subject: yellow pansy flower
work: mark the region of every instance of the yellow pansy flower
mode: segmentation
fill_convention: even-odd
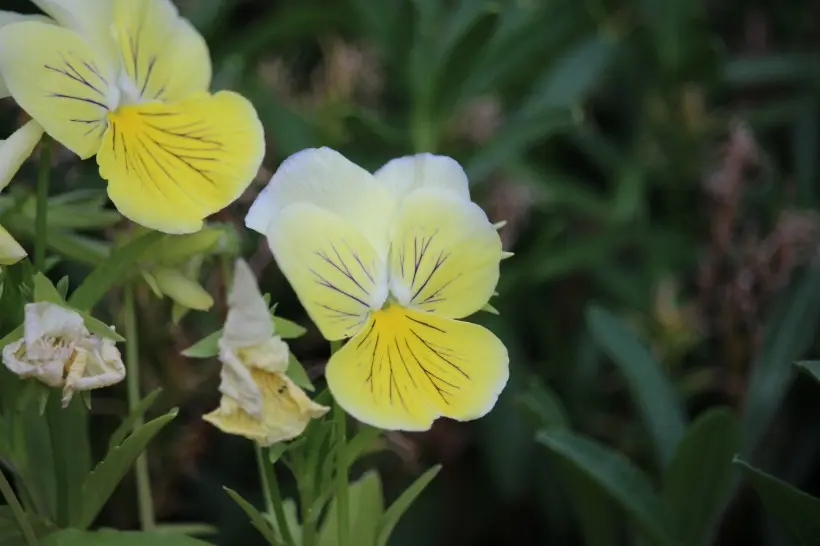
[[[0,28],[0,76],[12,97],[46,132],[83,159],[96,155],[101,177],[108,181],[108,194],[121,213],[139,224],[168,233],[185,233],[199,230],[205,217],[227,206],[244,191],[256,174],[264,154],[264,132],[252,104],[238,94],[224,90],[210,95],[211,66],[206,43],[189,22],[180,17],[171,0],[34,0],[53,19],[15,21]]]
[[[2,354],[3,363],[10,371],[23,378],[34,377],[49,386],[63,389],[62,404],[67,407],[75,391],[84,391],[112,385],[121,381],[125,376],[126,371],[119,352],[112,340],[90,334],[86,328],[82,317],[77,312],[50,302],[28,303],[25,308],[24,337],[4,347]]]
[[[440,415],[463,421],[479,418],[491,409],[508,379],[508,353],[499,339],[483,327],[458,320],[479,311],[492,296],[499,277],[499,263],[503,256],[500,238],[484,212],[470,200],[467,176],[458,163],[447,157],[424,154],[392,160],[373,175],[328,148],[301,151],[286,160],[252,206],[246,219],[247,226],[266,235],[276,260],[324,337],[330,340],[350,339],[327,363],[326,378],[335,398],[349,413],[361,421],[384,429],[427,430]]]
[[[274,322],[250,268],[243,260],[237,260],[232,288],[229,297],[229,310],[222,336],[219,341],[219,357],[222,364],[220,390],[222,394],[220,408],[202,417],[225,432],[246,437],[264,446],[294,438],[303,432],[310,419],[323,416],[330,408],[314,403],[286,374],[289,361],[288,345],[274,332]]]

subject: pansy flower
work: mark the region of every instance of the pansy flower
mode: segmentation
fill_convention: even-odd
[[[108,194],[121,213],[139,224],[171,234],[199,231],[204,218],[233,202],[255,177],[264,153],[263,130],[253,106],[240,95],[225,90],[210,95],[211,66],[206,42],[188,21],[180,17],[171,0],[34,0],[50,18],[24,19],[0,27],[0,75],[11,96],[47,133],[83,159],[96,155],[101,177],[108,181]]]
[[[63,392],[62,401],[64,407],[68,405],[74,393],[108,386],[118,383],[125,377],[126,369],[113,340],[93,335],[86,329],[83,318],[75,311],[50,302],[28,303],[25,308],[24,336],[3,348],[2,359],[5,366],[11,371],[22,378],[36,378],[50,387],[61,388]]]
[[[469,421],[487,414],[508,380],[508,354],[502,342],[486,328],[460,320],[482,309],[494,293],[503,254],[499,235],[481,208],[471,201],[466,174],[456,161],[446,157],[424,154],[392,160],[373,175],[329,148],[301,151],[286,160],[254,203],[246,219],[247,226],[266,235],[276,261],[325,339],[349,341],[331,357],[326,370],[327,384],[340,405],[359,420],[384,429],[425,430],[440,416]]]
[[[244,436],[264,446],[294,438],[302,433],[311,419],[323,416],[330,409],[313,402],[286,374],[289,363],[289,347],[276,333],[272,317],[249,266],[243,260],[237,260],[232,288],[229,297],[229,310],[224,329],[219,341],[219,358],[222,363],[220,390],[222,395],[219,407],[202,418],[227,433]]]

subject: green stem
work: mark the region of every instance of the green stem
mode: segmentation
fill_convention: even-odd
[[[31,525],[11,486],[2,471],[0,471],[0,491],[11,509],[28,546],[38,546],[38,541]]]
[[[140,401],[140,379],[137,323],[134,299],[134,288],[131,284],[124,288],[124,302],[126,349],[127,387],[129,408],[132,413]],[[138,502],[138,512],[142,530],[153,530],[156,526],[147,457],[145,451],[137,458],[135,467]],[[133,431],[144,425],[144,420],[141,416],[134,420]]]
[[[266,513],[274,513],[281,537],[285,544],[289,546],[294,546],[294,542],[283,508],[283,500],[275,471],[274,466],[270,461],[269,454],[255,443],[256,452],[260,475],[262,482],[266,508]]]
[[[336,430],[336,441],[341,445],[338,451],[336,469],[337,491],[337,519],[339,546],[349,546],[350,540],[349,524],[350,520],[349,507],[349,493],[348,470],[347,452],[345,448],[347,444],[346,414],[343,408],[334,399],[333,412],[333,419]],[[331,356],[341,347],[341,341],[331,342]]]
[[[41,143],[36,192],[36,212],[35,235],[35,265],[38,270],[42,271],[44,267],[47,247],[47,225],[48,197],[51,161],[51,141],[48,136],[45,136]]]

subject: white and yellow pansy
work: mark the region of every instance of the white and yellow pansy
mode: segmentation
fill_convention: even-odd
[[[493,407],[508,378],[508,353],[500,340],[484,327],[458,320],[481,310],[492,296],[499,277],[499,264],[504,255],[499,235],[482,210],[470,200],[467,176],[457,162],[447,157],[424,154],[393,160],[372,175],[329,148],[305,150],[287,158],[249,210],[246,226],[266,235],[275,259],[324,337],[330,340],[351,339],[328,361],[326,376],[330,390],[345,410],[361,421],[385,429],[426,430],[440,415],[463,421],[482,417]]]
[[[233,202],[254,179],[264,155],[264,132],[253,106],[243,97],[228,90],[210,94],[211,68],[207,44],[188,21],[180,17],[171,0],[33,0],[49,17],[19,19],[0,27],[0,78],[14,100],[54,138],[83,159],[96,155],[101,177],[108,181],[108,194],[122,214],[141,225],[169,233],[185,233],[200,230],[204,218]],[[0,20],[11,18],[8,12],[0,12]]]
[[[3,364],[11,371],[22,378],[36,378],[50,387],[63,388],[62,404],[67,406],[75,392],[94,389],[112,385],[122,381],[126,372],[121,356],[113,340],[90,334],[86,328],[82,316],[72,310],[50,302],[28,303],[25,308],[24,336],[3,348],[2,355]]]
[[[219,345],[219,357],[222,364],[220,390],[222,396],[219,408],[202,417],[226,433],[244,436],[264,446],[294,438],[302,433],[311,419],[322,417],[330,408],[316,404],[285,374],[289,364],[289,347],[276,333],[272,317],[249,266],[243,260],[237,260],[233,283],[229,298],[229,311]]]

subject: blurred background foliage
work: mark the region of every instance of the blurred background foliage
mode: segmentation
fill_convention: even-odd
[[[184,359],[179,352],[218,327],[225,313],[224,272],[234,254],[247,256],[282,317],[309,324],[262,239],[241,227],[247,206],[284,157],[305,147],[331,146],[371,170],[396,156],[425,151],[452,155],[469,171],[475,197],[494,221],[507,220],[501,238],[515,257],[504,262],[495,315],[477,317],[505,340],[511,356],[511,381],[491,415],[475,423],[440,422],[422,434],[390,433],[366,465],[381,469],[387,496],[393,498],[424,469],[440,461],[445,467],[400,524],[391,544],[472,546],[557,544],[602,546],[632,543],[640,535],[659,545],[670,531],[676,544],[778,545],[786,542],[730,459],[735,454],[809,493],[820,494],[820,412],[817,385],[793,370],[792,362],[817,355],[820,273],[817,269],[820,82],[820,3],[800,0],[179,0],[179,6],[211,44],[215,88],[234,88],[252,99],[266,128],[268,150],[265,167],[244,197],[213,219],[235,229],[214,255],[187,266],[216,300],[211,312],[171,313],[172,305],[144,287],[138,295],[144,391],[163,386],[161,410],[180,405],[181,415],[152,445],[149,454],[159,520],[213,525],[211,540],[224,546],[262,544],[262,539],[222,489],[223,484],[259,504],[261,496],[250,443],[220,434],[199,418],[218,404],[218,362]],[[50,245],[62,258],[52,276],[81,277],[106,257],[120,220],[104,199],[95,166],[59,149],[54,155],[54,193],[79,190],[72,199],[98,202],[98,214],[72,214],[72,202],[52,200]],[[22,241],[32,241],[34,163],[30,163],[0,199],[0,221]],[[93,432],[101,445],[126,411],[123,386],[95,394]],[[99,523],[124,529],[137,526],[133,486],[126,480]],[[328,349],[314,328],[292,346],[314,377],[320,377]],[[4,136],[24,119],[10,100],[0,105]],[[115,293],[100,314],[116,324],[119,299]],[[3,9],[34,11],[25,0],[3,0]]]

